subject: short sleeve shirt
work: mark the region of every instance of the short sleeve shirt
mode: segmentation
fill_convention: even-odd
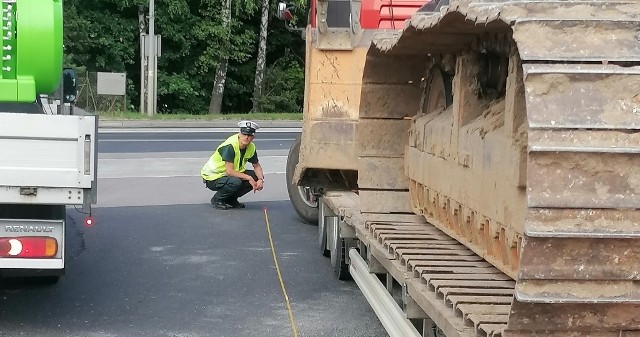
[[[233,163],[235,158],[235,152],[233,148],[233,145],[229,144],[227,145],[222,147],[218,150],[220,154],[223,161]],[[257,151],[255,151],[254,155],[250,158],[248,160],[251,164],[255,164],[258,163],[258,158]],[[243,159],[246,152],[246,149],[240,149],[240,162],[242,162],[242,158]]]

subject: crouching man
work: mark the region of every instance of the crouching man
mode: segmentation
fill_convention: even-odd
[[[255,144],[253,142],[256,130],[260,129],[257,123],[250,121],[242,121],[238,123],[240,132],[231,136],[220,144],[201,170],[201,175],[207,188],[216,192],[210,203],[217,209],[226,210],[230,208],[245,208],[244,204],[237,199],[250,191],[262,191],[264,182],[264,173],[259,162]],[[255,170],[246,170],[245,166],[247,162],[251,163]]]

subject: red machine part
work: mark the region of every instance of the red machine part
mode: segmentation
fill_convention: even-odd
[[[361,15],[360,22],[362,29],[402,29],[404,25],[404,21],[407,19],[421,7],[430,1],[428,0],[362,0],[361,5]]]
[[[404,21],[407,19],[421,7],[432,0],[362,0],[361,7],[360,22],[362,29],[402,29],[404,25]],[[312,28],[316,28],[316,0],[309,1],[309,12],[308,23]]]

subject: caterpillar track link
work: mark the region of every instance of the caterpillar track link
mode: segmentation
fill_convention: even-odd
[[[494,282],[515,283],[512,301],[510,287],[485,293],[487,304],[494,300],[503,336],[640,336],[640,108],[640,5],[635,1],[449,1],[413,15],[402,31],[377,33],[368,52],[363,74],[358,133],[359,156],[378,143],[403,142],[404,173],[409,183],[395,190],[360,191],[363,204],[373,195],[406,194],[412,211],[466,247],[456,249],[456,264],[462,273],[485,267],[483,274]],[[414,258],[402,258],[398,261],[423,276],[440,269],[434,260],[416,267]],[[408,250],[416,256],[432,249],[416,241],[415,246],[391,247],[392,254]],[[453,242],[444,236],[438,250]],[[447,289],[446,282],[439,286],[427,280],[434,289]],[[372,226],[381,237],[383,225]],[[485,280],[474,275],[468,284]],[[389,205],[403,198],[389,198]],[[381,212],[395,212],[393,205]],[[456,310],[466,306],[452,303]],[[428,230],[424,237],[437,235]]]

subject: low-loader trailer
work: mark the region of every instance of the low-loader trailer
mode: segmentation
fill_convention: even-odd
[[[301,138],[291,148],[287,170],[290,196],[295,210],[309,223],[318,223],[319,252],[330,258],[337,278],[354,278],[391,336],[573,336],[619,337],[640,335],[640,42],[639,34],[640,6],[636,1],[436,0],[427,2],[370,0],[353,1],[311,0],[309,22],[305,30],[306,45],[304,121]]]

